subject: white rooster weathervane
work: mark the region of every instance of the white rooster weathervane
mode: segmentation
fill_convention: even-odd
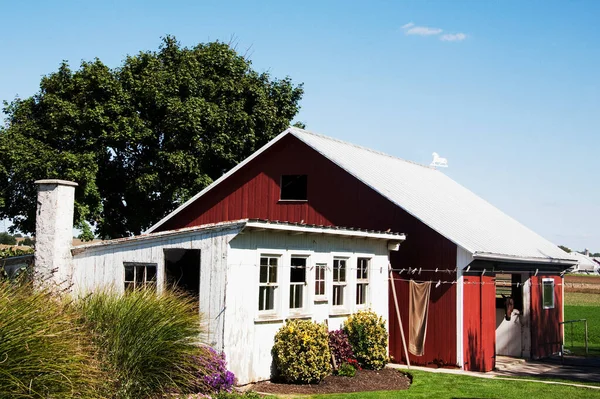
[[[440,157],[436,152],[432,152],[433,157],[433,160],[430,165],[430,166],[435,168],[438,167],[442,167],[447,168],[448,166],[448,160],[445,158]]]

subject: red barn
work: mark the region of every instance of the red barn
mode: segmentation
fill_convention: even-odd
[[[158,232],[248,218],[327,226],[341,226],[371,230],[405,232],[407,238],[397,252],[390,253],[397,301],[389,294],[389,353],[394,362],[406,362],[400,330],[409,338],[410,280],[430,283],[425,343],[421,356],[409,355],[412,364],[432,364],[456,365],[468,370],[490,371],[494,368],[496,354],[538,358],[560,351],[563,301],[562,273],[575,263],[566,253],[437,170],[348,143],[295,128],[289,128],[248,158],[151,228],[148,232]],[[396,308],[401,316],[402,325],[398,322]],[[502,294],[511,297],[510,301],[502,299]]]

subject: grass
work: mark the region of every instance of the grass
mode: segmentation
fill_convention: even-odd
[[[458,375],[411,370],[410,373],[413,377],[413,383],[408,390],[396,391],[362,392],[347,394],[337,394],[306,396],[295,396],[295,398],[328,399],[381,399],[404,398],[494,398],[535,398],[542,397],[546,399],[556,398],[561,399],[567,398],[571,399],[600,397],[600,390],[530,382],[512,381],[489,379]]]
[[[106,380],[107,376],[101,374],[100,369],[94,357],[94,351],[86,331],[77,323],[78,315],[72,305],[45,290],[34,291],[29,283],[25,282],[21,284],[0,279],[0,398],[50,398],[57,399],[102,397],[97,382]]]
[[[600,356],[600,293],[565,292],[565,320],[587,319],[588,327],[588,341],[589,355],[594,356]],[[585,354],[585,340],[584,323],[580,323],[565,324],[564,330],[565,342],[565,348],[569,350],[574,354],[581,355]]]
[[[152,397],[177,389],[191,388],[197,381],[194,375],[194,370],[197,366],[194,361],[194,356],[202,354],[197,344],[202,332],[199,315],[195,308],[194,300],[178,293],[167,291],[161,294],[157,294],[151,290],[136,290],[123,295],[111,291],[97,292],[86,298],[80,306],[84,321],[92,333],[94,341],[99,348],[104,365],[117,381],[115,388],[117,399],[132,399]]]

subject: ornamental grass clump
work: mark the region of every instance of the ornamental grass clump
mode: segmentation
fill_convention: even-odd
[[[46,290],[33,290],[30,282],[18,281],[9,281],[0,279],[0,398],[46,399],[91,398],[107,397],[100,391],[102,383],[108,380],[108,376],[102,374],[94,357],[95,353],[87,333],[77,322],[78,316],[72,304]]]
[[[278,376],[290,383],[317,383],[332,372],[330,363],[331,355],[328,343],[328,330],[326,325],[306,320],[288,320],[284,326],[280,328],[275,337],[275,343],[272,351]]]
[[[388,360],[387,354],[388,340],[388,334],[385,325],[384,319],[372,311],[360,311],[348,317],[343,326],[343,330],[348,336],[349,341],[357,361],[364,369],[380,370],[387,364]]]
[[[198,342],[202,332],[200,319],[193,300],[183,294],[169,291],[159,294],[151,290],[134,290],[123,295],[112,291],[97,292],[84,299],[81,304],[82,318],[92,333],[94,341],[98,347],[105,367],[116,378],[115,397],[121,399],[134,399],[152,397],[176,391],[183,392],[191,389],[195,380],[194,369],[198,367],[194,362],[194,358],[199,352]]]

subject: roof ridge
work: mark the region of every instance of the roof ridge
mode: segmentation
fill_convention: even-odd
[[[425,168],[429,170],[438,171],[436,168],[413,161],[402,158],[380,151],[367,147],[356,144],[339,139],[303,129],[295,127],[291,127],[292,134],[295,131],[299,131],[300,133],[312,135],[318,137],[336,142],[342,144],[348,145],[353,147],[371,152],[375,154],[381,155],[390,158],[419,166]]]

